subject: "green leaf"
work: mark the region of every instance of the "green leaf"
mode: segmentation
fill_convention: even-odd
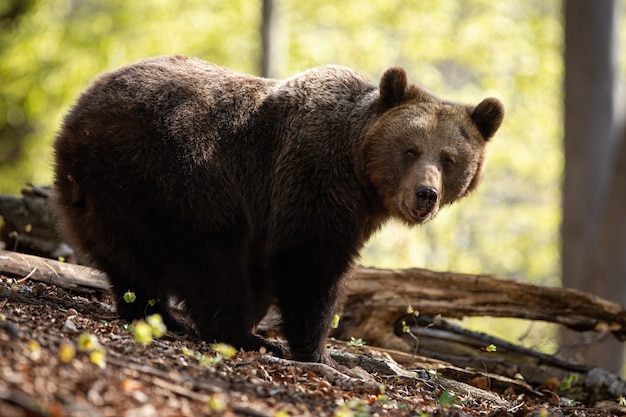
[[[438,399],[438,403],[440,407],[448,407],[453,405],[458,402],[459,396],[456,394],[450,391],[446,390],[444,390]]]
[[[402,325],[402,332],[405,333],[410,333],[411,331],[410,327],[405,323],[407,322],[403,320],[401,323]]]
[[[153,337],[158,338],[162,337],[166,333],[167,329],[162,319],[162,315],[158,314],[159,313],[150,315],[146,318],[147,322],[151,327]]]
[[[73,343],[65,341],[61,341],[59,348],[59,358],[63,363],[67,363],[71,361],[75,357],[76,353],[76,349]]]
[[[106,350],[102,347],[99,348],[94,350],[89,354],[90,361],[101,368],[104,368],[106,365]]]
[[[221,413],[225,411],[227,407],[227,398],[225,394],[221,393],[215,393],[209,398],[208,405],[211,410],[216,413]]]
[[[361,338],[357,338],[351,337],[347,344],[348,347],[362,347],[366,344]]]
[[[559,389],[561,391],[566,391],[570,389],[577,382],[578,382],[579,378],[577,374],[573,374],[568,377],[563,379],[560,384]]]
[[[126,292],[125,292],[123,296],[123,300],[127,303],[132,303],[136,300],[136,296],[134,292],[131,292],[130,290]]]
[[[90,333],[85,332],[79,335],[77,343],[77,349],[82,352],[90,352],[99,348],[100,344],[96,336]]]
[[[144,320],[139,320],[134,326],[134,338],[137,342],[142,344],[147,345],[151,343],[153,339],[152,327]]]
[[[192,349],[186,348],[188,347],[183,347],[182,350],[183,355],[191,357],[195,357],[196,356],[196,352]]]
[[[237,349],[234,347],[228,344],[222,343],[219,343],[212,345],[212,350],[217,353],[221,356],[227,359],[231,359],[237,353]]]

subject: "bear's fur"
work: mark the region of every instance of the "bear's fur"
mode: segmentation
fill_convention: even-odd
[[[123,319],[133,320],[158,311],[170,330],[185,329],[170,314],[166,303],[171,296],[181,301],[202,340],[218,340],[248,349],[265,347],[280,354],[280,349],[251,333],[272,302],[278,302],[283,318],[283,329],[294,359],[334,364],[325,351],[325,339],[346,278],[363,244],[387,219],[397,218],[412,226],[429,220],[443,207],[475,190],[481,178],[486,144],[500,126],[504,111],[499,101],[490,97],[474,107],[444,101],[409,83],[404,70],[396,66],[385,71],[378,87],[350,69],[334,66],[312,69],[283,82],[244,75],[192,58],[176,56],[147,59],[102,75],[81,97],[67,116],[54,145],[56,159],[54,208],[64,237],[109,278],[118,301],[116,310]],[[136,293],[136,302],[127,303],[121,298],[128,289]]]

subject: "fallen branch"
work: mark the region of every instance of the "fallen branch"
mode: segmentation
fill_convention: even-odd
[[[626,340],[626,310],[621,305],[575,289],[542,286],[516,280],[487,275],[473,275],[448,272],[438,272],[422,269],[389,270],[361,268],[349,287],[347,305],[356,305],[359,314],[386,316],[386,323],[394,323],[389,317],[405,314],[409,305],[424,315],[458,318],[470,316],[510,317],[559,323],[577,331],[610,331],[620,340]]]
[[[93,293],[99,290],[106,290],[110,287],[104,274],[91,268],[79,265],[71,264],[31,255],[8,251],[4,250],[0,250],[0,274],[2,274],[22,279],[26,278],[55,285],[66,289],[84,293]]]
[[[325,379],[331,384],[339,387],[345,390],[350,391],[370,393],[378,393],[380,389],[379,385],[373,380],[368,380],[354,377],[343,373],[325,364],[319,363],[314,363],[302,362],[280,358],[268,355],[263,355],[262,360],[268,363],[277,363],[286,366],[293,366],[305,372],[311,372]]]

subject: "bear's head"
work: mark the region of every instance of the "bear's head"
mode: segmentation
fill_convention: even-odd
[[[423,223],[433,218],[440,208],[463,197],[476,188],[482,178],[486,144],[500,126],[504,113],[503,105],[496,98],[487,98],[474,107],[442,100],[414,85],[408,84],[405,70],[399,67],[392,67],[385,71],[380,82],[376,118],[366,131],[359,148],[357,157],[363,175],[382,201],[387,215],[411,224]]]

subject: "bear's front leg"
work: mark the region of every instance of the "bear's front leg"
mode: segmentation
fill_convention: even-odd
[[[322,255],[326,252],[305,244],[299,247],[281,251],[274,256],[272,272],[277,282],[277,296],[283,317],[283,330],[289,344],[292,358],[300,361],[324,363],[337,368],[337,364],[330,357],[326,349],[326,339],[330,329],[333,316],[342,298],[343,277],[350,265],[350,257],[338,261],[336,257]]]

